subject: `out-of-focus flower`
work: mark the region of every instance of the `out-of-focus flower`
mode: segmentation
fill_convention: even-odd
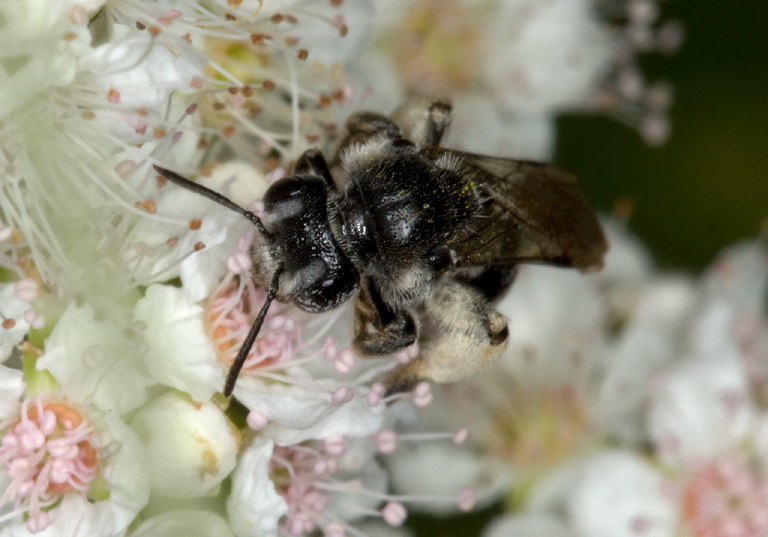
[[[765,358],[754,344],[765,340],[765,308],[750,290],[765,289],[768,274],[764,245],[756,242],[734,246],[723,253],[701,281],[703,290],[683,312],[684,323],[673,323],[672,354],[677,358],[659,369],[649,383],[643,453],[626,449],[639,444],[623,443],[624,449],[603,450],[584,458],[569,460],[530,493],[527,508],[557,524],[564,524],[574,536],[616,537],[681,535],[689,537],[731,535],[758,536],[768,532],[768,462],[766,458],[766,418],[759,365]],[[648,324],[651,312],[657,311],[654,323],[668,324],[670,311],[679,310],[680,304],[653,301],[657,307],[644,313],[646,327],[656,327],[644,337],[647,353],[653,355],[656,337],[670,328]]]
[[[745,373],[731,357],[701,357],[685,362],[664,376],[652,400],[650,430],[662,472],[634,453],[624,452],[598,454],[584,464],[565,500],[573,526],[578,535],[619,536],[655,535],[660,536],[738,535],[757,536],[768,531],[768,477],[765,448],[765,416],[758,416],[750,403]],[[610,501],[611,509],[605,507]]]
[[[658,146],[667,140],[670,128],[667,114],[673,96],[668,83],[647,84],[637,66],[637,55],[651,51],[666,53],[674,48],[669,35],[681,29],[679,23],[659,23],[656,1],[603,2],[562,0],[554,1],[520,0],[476,3],[460,0],[403,0],[377,3],[379,14],[374,46],[365,51],[353,71],[362,84],[374,77],[379,83],[370,91],[369,106],[386,110],[395,108],[409,93],[450,96],[456,104],[454,125],[448,136],[447,146],[487,154],[498,154],[546,160],[552,157],[555,114],[568,110],[603,111],[636,128],[648,143]],[[634,93],[628,89],[630,74],[635,86]]]

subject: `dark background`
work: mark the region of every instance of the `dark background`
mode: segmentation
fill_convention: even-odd
[[[756,237],[768,215],[768,24],[768,3],[764,0],[669,0],[661,3],[662,19],[677,18],[684,22],[687,36],[680,52],[672,58],[648,57],[641,64],[649,80],[665,78],[674,84],[676,97],[671,114],[673,129],[671,139],[661,148],[649,148],[633,130],[600,116],[564,116],[559,121],[557,162],[578,174],[594,208],[610,213],[617,200],[627,198],[634,202],[634,212],[629,222],[630,229],[649,247],[662,269],[701,271],[722,248],[740,239]],[[437,519],[412,513],[408,525],[418,530],[418,537],[452,537],[480,535],[481,529],[502,507],[498,505],[488,510],[451,519]]]
[[[666,78],[674,84],[676,98],[671,112],[672,136],[665,146],[656,149],[646,146],[637,133],[609,119],[592,116],[567,116],[560,119],[557,158],[559,164],[576,172],[581,178],[591,202],[598,209],[609,211],[618,198],[626,197],[634,202],[635,210],[629,226],[650,248],[662,268],[702,269],[721,248],[741,238],[757,236],[763,219],[768,217],[768,18],[768,3],[763,0],[672,0],[661,3],[663,18],[678,18],[685,23],[686,37],[680,52],[671,58],[647,57],[640,63],[649,79]]]

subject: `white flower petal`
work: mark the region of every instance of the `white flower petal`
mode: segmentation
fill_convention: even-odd
[[[381,498],[373,495],[375,494],[383,496],[388,493],[389,475],[376,460],[370,457],[364,467],[347,472],[343,471],[338,473],[338,480],[348,479],[360,484],[361,488],[374,494],[362,494],[355,490],[347,492],[337,492],[329,495],[329,502],[326,510],[330,517],[348,521],[363,519],[367,511],[374,511],[381,507]]]
[[[371,0],[361,0],[346,3],[339,9],[335,8],[329,3],[316,3],[312,5],[311,11],[321,16],[311,17],[297,13],[298,22],[292,32],[301,36],[301,44],[307,43],[309,52],[308,62],[319,61],[327,65],[338,64],[344,64],[356,58],[361,47],[370,35],[371,21],[373,17],[373,7]],[[348,29],[347,34],[343,37],[339,35],[339,30],[321,18],[326,17],[331,20],[341,14]]]
[[[272,456],[273,442],[258,435],[242,452],[240,459],[232,477],[232,490],[227,502],[227,509],[232,526],[239,537],[268,537],[277,535],[277,526],[279,519],[289,510],[286,502],[275,490],[274,485],[269,476],[269,462]]]
[[[636,443],[647,439],[644,428],[645,406],[649,393],[649,387],[653,376],[679,354],[680,334],[687,323],[699,297],[698,290],[690,279],[681,277],[655,278],[632,291],[637,295],[626,326],[617,337],[610,341],[604,352],[604,379],[600,384],[594,409],[603,429],[610,431],[627,442]]]
[[[131,537],[224,537],[233,537],[234,533],[226,520],[217,514],[208,511],[178,510],[158,515],[144,521],[135,531],[131,533]]]
[[[520,268],[514,285],[498,306],[499,311],[509,318],[510,328],[510,341],[508,349],[499,361],[499,366],[513,373],[526,385],[541,382],[551,385],[573,380],[573,368],[584,368],[583,360],[593,358],[597,353],[601,339],[604,314],[594,281],[590,276],[557,268],[526,265]]]
[[[571,492],[568,510],[576,535],[587,537],[636,537],[640,535],[647,537],[672,537],[676,522],[674,500],[664,495],[664,479],[641,459],[633,454],[621,452],[603,452],[586,461],[582,467],[580,478]]]
[[[235,251],[235,246],[237,238],[230,230],[238,228],[237,224],[242,224],[242,218],[238,219],[235,214],[218,211],[203,219],[200,229],[193,233],[185,233],[177,244],[177,252],[192,252],[198,242],[205,244],[205,248],[191,255],[182,261],[179,266],[179,273],[186,296],[190,302],[197,302],[210,295],[212,291],[224,277],[227,271],[226,261],[228,256]]]
[[[149,346],[144,357],[150,374],[156,381],[187,393],[197,401],[207,401],[223,387],[224,376],[213,345],[205,332],[203,317],[204,311],[202,307],[188,302],[184,295],[183,290],[169,286],[154,284],[148,288],[145,297],[138,301],[135,310],[136,319],[144,322],[146,326],[143,336]]]
[[[200,177],[198,182],[209,188],[221,193],[240,206],[246,208],[256,199],[261,199],[269,186],[263,173],[250,163],[242,161],[229,161],[213,168],[208,177]]]
[[[108,525],[104,527],[110,531],[127,528],[141,509],[148,504],[150,488],[150,469],[145,451],[135,433],[123,421],[113,414],[106,413],[96,424],[106,431],[114,445],[108,445],[106,450],[114,450],[114,454],[107,459],[109,466],[106,478],[111,497],[103,502],[97,502],[91,505],[105,504],[103,509],[109,512]],[[99,535],[98,531],[90,535]]]
[[[512,479],[512,470],[508,465],[485,454],[477,454],[466,448],[454,446],[448,442],[437,442],[426,445],[418,445],[401,444],[392,456],[388,457],[388,463],[394,488],[399,492],[408,495],[454,495],[458,498],[459,493],[468,487],[475,489],[478,505],[483,506],[496,500],[507,491]],[[458,499],[456,503],[415,503],[421,508],[433,513],[454,513],[458,511]]]
[[[329,382],[314,381],[319,385],[317,390],[273,384],[267,386],[254,377],[244,376],[239,380],[235,390],[235,395],[249,410],[256,410],[269,419],[271,423],[261,432],[280,445],[288,445],[314,438],[324,438],[331,435],[362,436],[372,434],[381,427],[384,410],[380,407],[372,408],[368,406],[365,397],[355,397],[347,403],[340,405],[331,401],[331,389],[320,391],[323,387],[328,388]]]
[[[45,353],[36,361],[37,370],[49,370],[62,387],[62,393],[77,401],[87,397],[88,402],[105,411],[115,411],[120,415],[136,408],[144,402],[149,381],[141,360],[140,341],[136,335],[129,333],[118,323],[99,314],[88,304],[81,306],[71,303],[62,314],[45,343]]]
[[[9,358],[14,347],[22,341],[30,328],[29,324],[24,320],[24,311],[30,309],[31,305],[27,302],[16,299],[15,295],[16,283],[0,283],[0,312],[4,319],[12,319],[16,322],[13,327],[9,328],[0,327],[0,362],[4,362]]]
[[[545,161],[552,160],[555,138],[555,124],[550,112],[542,113],[527,113],[516,114],[500,109],[486,95],[475,93],[457,95],[453,100],[453,120],[442,146],[476,153]]]
[[[11,45],[28,44],[28,42],[46,36],[66,21],[71,4],[65,1],[45,0],[29,0],[24,2],[3,2],[0,6],[0,13],[2,13],[3,27],[0,44],[3,53],[10,55],[18,52],[14,51]]]
[[[25,387],[21,371],[19,370],[0,365],[0,421],[7,419],[19,413],[19,401],[24,391]]]
[[[749,388],[743,366],[736,354],[720,355],[715,359],[688,359],[666,373],[655,388],[648,413],[648,426],[652,437],[658,446],[662,458],[681,469],[712,458],[725,448],[735,445],[744,438],[753,422],[755,414],[750,402]]]
[[[196,91],[190,84],[196,77],[202,79],[206,60],[199,52],[182,40],[170,40],[162,34],[156,36],[119,24],[114,24],[110,41],[93,49],[92,53],[82,59],[82,66],[92,73],[92,79],[87,81],[88,86],[98,93],[106,94],[111,88],[120,92],[120,103],[128,107],[145,109],[154,111],[162,106],[172,91],[179,91],[190,94]]]
[[[551,2],[522,5],[518,2],[500,2],[498,11],[481,33],[486,41],[484,51],[504,51],[504,53],[488,53],[484,55],[483,78],[498,102],[510,109],[532,113],[536,111],[551,113],[558,108],[576,103],[584,97],[607,67],[611,56],[612,44],[607,30],[597,21],[592,3],[586,0],[556,0]]]
[[[79,495],[65,495],[55,509],[50,513],[51,525],[42,531],[34,533],[28,531],[26,525],[16,520],[15,525],[4,529],[0,533],[1,537],[29,537],[33,535],[37,537],[60,537],[66,535],[96,535],[107,537],[116,537],[125,535],[125,526],[118,528],[111,526],[112,521],[108,512],[104,510],[100,504],[92,504]]]
[[[764,299],[768,292],[768,257],[765,246],[761,240],[739,242],[721,252],[705,276],[705,285],[709,294],[721,297],[736,307],[737,311],[758,316],[764,316]]]
[[[618,283],[640,281],[649,276],[653,267],[653,262],[650,252],[639,240],[628,231],[625,222],[610,218],[602,218],[601,223],[609,245],[603,269],[595,275],[596,278],[614,285]]]

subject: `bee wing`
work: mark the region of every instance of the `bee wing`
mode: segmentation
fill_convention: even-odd
[[[467,231],[449,245],[458,255],[458,267],[499,265],[513,265],[519,262],[543,262],[589,270],[601,267],[608,246],[599,223],[589,207],[574,176],[552,165],[534,162],[493,157],[435,148],[424,148],[425,155],[435,161],[439,158],[452,160],[463,177],[472,184],[481,197],[482,209]]]

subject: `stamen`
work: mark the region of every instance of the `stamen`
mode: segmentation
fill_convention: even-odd
[[[408,516],[404,502],[446,502],[455,503],[466,510],[474,506],[474,493],[469,489],[462,491],[458,496],[403,496],[366,488],[361,480],[340,481],[334,480],[334,476],[345,470],[346,440],[341,436],[332,436],[322,442],[312,441],[290,446],[275,446],[270,463],[270,474],[276,489],[288,504],[288,512],[280,524],[280,530],[290,534],[304,535],[322,529],[326,537],[337,535],[350,535],[366,537],[364,533],[356,529],[327,510],[332,494],[345,494],[344,508],[361,515],[379,516],[392,526],[400,526]],[[377,509],[352,503],[352,497],[371,498],[382,501],[384,505]]]
[[[32,401],[26,400],[22,403],[20,415],[15,422],[5,422],[0,451],[0,459],[5,466],[11,482],[0,501],[14,503],[16,512],[23,512],[27,517],[27,529],[33,533],[46,529],[50,524],[51,520],[45,509],[59,501],[61,495],[69,493],[85,494],[99,471],[99,463],[93,431],[77,411],[65,403],[46,401],[39,397]]]
[[[256,410],[251,410],[247,416],[247,423],[250,428],[256,431],[260,431],[268,425],[269,419],[263,414]]]
[[[388,502],[381,511],[381,514],[384,520],[391,526],[398,527],[402,525],[407,516],[407,511],[401,503],[397,502]]]
[[[681,499],[681,510],[683,518],[688,528],[695,537],[728,537],[734,535],[746,537],[756,537],[765,535],[768,530],[768,481],[762,469],[751,464],[743,454],[732,453],[714,461],[694,474],[684,490]]]
[[[14,289],[14,295],[16,299],[26,302],[31,302],[36,299],[39,285],[36,281],[30,278],[24,278],[15,283]]]

